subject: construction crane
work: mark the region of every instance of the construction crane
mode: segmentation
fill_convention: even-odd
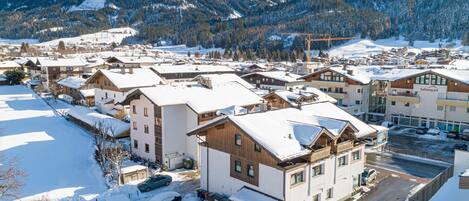
[[[326,41],[328,42],[328,46],[330,46],[330,42],[332,41],[349,40],[354,39],[350,37],[336,37],[332,38],[331,35],[332,34],[323,34],[305,33],[301,33],[295,32],[293,33],[280,33],[283,35],[296,35],[305,36],[305,45],[307,48],[307,63],[310,63],[311,61],[311,46],[312,42],[317,42]],[[321,38],[314,38],[315,36]],[[314,56],[314,49],[313,51],[313,58]]]

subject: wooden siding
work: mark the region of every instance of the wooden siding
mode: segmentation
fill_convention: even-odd
[[[252,75],[247,75],[243,77],[243,79],[255,86],[258,87],[260,87],[260,85],[264,85],[281,86],[285,86],[287,82],[268,77],[263,76],[259,74],[250,74]]]
[[[163,145],[162,138],[162,128],[161,124],[162,122],[161,107],[157,106],[158,105],[153,105],[154,107],[154,112],[155,118],[154,116],[155,121],[154,125],[155,147],[155,162],[159,164],[162,164],[163,162],[162,158],[163,160],[162,154],[163,156],[162,149]]]
[[[469,190],[469,176],[460,176],[459,179],[459,187],[460,189],[464,189]]]
[[[452,80],[448,80],[448,86],[447,91],[450,92],[458,92],[469,93],[469,84],[466,84],[458,81]]]
[[[241,158],[248,161],[253,161],[275,168],[279,168],[277,159],[273,156],[265,149],[261,145],[261,153],[254,150],[255,143],[252,138],[228,121],[220,126],[212,127],[207,130],[206,140],[210,148],[218,150],[229,154],[235,157]],[[235,143],[235,134],[240,134],[241,136],[242,145],[238,147]]]
[[[114,85],[109,79],[100,72],[97,72],[97,74],[91,78],[90,79],[88,83],[90,85],[89,87],[94,88],[107,89],[105,90],[118,91],[122,92],[125,90],[121,90]]]
[[[247,160],[244,158],[232,155],[230,155],[230,176],[253,185],[258,186],[259,182],[259,164],[256,162]],[[254,177],[248,176],[248,165],[250,165],[254,167]],[[241,162],[241,172],[239,172],[235,171],[235,161],[237,161]]]
[[[276,94],[272,93],[264,97],[264,98],[268,103],[268,105],[274,108],[289,108],[290,106],[290,104],[286,101],[280,97]]]
[[[405,79],[393,81],[391,83],[391,88],[396,88],[409,89],[413,89],[414,81],[415,83],[415,79],[414,77],[412,78]]]

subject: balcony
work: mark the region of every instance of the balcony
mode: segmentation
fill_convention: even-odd
[[[346,92],[334,92],[330,91],[332,92],[326,92],[328,95],[336,99],[345,99],[347,94]]]
[[[347,83],[345,82],[326,81],[319,80],[314,80],[310,82],[308,82],[304,83],[313,87],[319,88],[324,87],[340,88],[344,88],[347,87]]]
[[[450,106],[463,107],[469,107],[469,100],[459,99],[442,98],[438,98],[437,102],[436,100],[437,105],[442,106],[446,105]]]
[[[331,148],[330,146],[326,146],[326,147],[320,149],[314,150],[313,150],[309,160],[312,162],[312,161],[316,161],[329,157],[331,154]]]
[[[416,94],[403,92],[399,92],[397,93],[390,93],[388,97],[388,100],[393,101],[408,103],[419,103],[420,101],[420,97]]]
[[[348,150],[353,148],[354,146],[354,145],[353,141],[352,141],[348,140],[350,141],[345,141],[337,144],[335,147],[335,153],[340,153]]]

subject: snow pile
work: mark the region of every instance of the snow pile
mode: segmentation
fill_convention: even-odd
[[[117,119],[94,111],[81,106],[77,106],[72,108],[68,111],[68,115],[80,120],[89,125],[98,129],[98,124],[101,123],[105,126],[113,129],[106,132],[110,136],[117,137],[117,138],[121,137],[129,131],[130,127],[128,123],[121,121]]]
[[[84,0],[80,5],[76,6],[72,6],[69,10],[69,12],[77,11],[90,10],[97,10],[101,9],[105,7],[106,0]]]
[[[0,151],[5,158],[17,158],[17,167],[27,174],[23,179],[24,185],[20,193],[21,200],[56,200],[76,195],[100,193],[106,189],[100,168],[93,158],[94,149],[91,137],[72,123],[55,114],[52,109],[39,98],[33,94],[33,91],[23,86],[1,86],[0,91],[0,129],[0,142],[8,142],[0,144]]]
[[[111,45],[109,44],[115,43],[120,44],[124,38],[136,35],[137,31],[133,29],[128,27],[123,28],[117,28],[106,30],[99,32],[91,34],[87,34],[75,37],[67,38],[63,38],[50,41],[37,44],[39,46],[57,46],[60,41],[64,41],[66,46],[80,45],[101,44],[106,44]]]

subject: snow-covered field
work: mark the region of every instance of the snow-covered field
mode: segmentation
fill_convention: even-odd
[[[192,47],[188,47],[185,45],[175,45],[173,46],[163,46],[155,47],[156,50],[174,53],[174,54],[179,55],[187,55],[188,52],[190,52],[192,56],[193,55],[198,52],[198,53],[205,54],[210,53],[208,52],[218,51],[222,53],[224,52],[224,49],[222,48],[204,48],[200,46]]]
[[[14,157],[17,161],[19,168],[27,174],[24,180],[24,186],[21,192],[21,196],[24,200],[53,199],[59,199],[75,195],[96,194],[105,191],[106,187],[100,170],[93,158],[93,151],[92,138],[84,131],[77,126],[54,113],[48,105],[35,95],[33,91],[23,86],[0,86],[0,152],[7,158]]]
[[[0,38],[0,45],[19,45],[24,42],[27,43],[31,44],[35,44],[39,42],[37,39],[6,39]]]
[[[450,43],[454,43],[454,49],[461,49],[461,40],[455,40],[452,42],[438,41],[438,40],[432,43],[428,41],[414,41],[413,47],[409,47],[409,42],[402,37],[398,39],[394,38],[382,39],[374,41],[367,39],[358,39],[352,40],[348,42],[343,45],[333,48],[328,52],[330,56],[339,57],[346,57],[344,58],[353,57],[365,57],[370,55],[379,54],[384,51],[389,50],[393,48],[401,48],[406,47],[413,52],[418,53],[424,50],[431,50],[439,48],[440,44],[444,47]]]
[[[36,45],[43,46],[57,46],[60,41],[64,41],[65,45],[69,45],[92,44],[111,44],[114,42],[117,44],[121,43],[124,38],[129,37],[134,35],[138,32],[134,29],[127,27],[122,28],[117,28],[106,30],[100,32],[89,34],[82,35],[75,37],[67,38],[63,38],[45,42]]]

